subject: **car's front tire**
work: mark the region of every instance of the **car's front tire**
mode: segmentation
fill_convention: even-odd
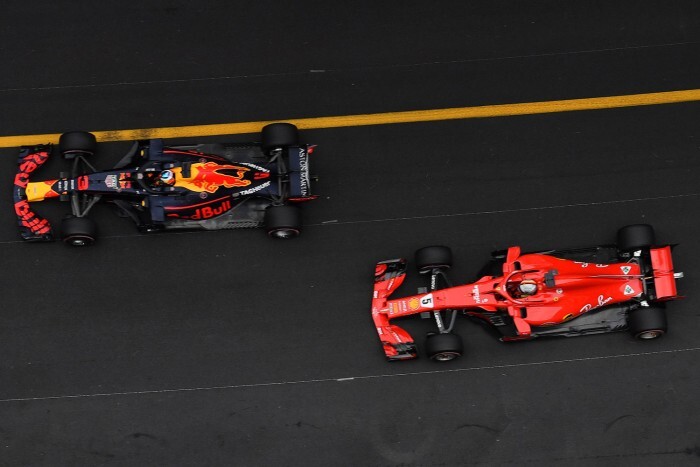
[[[451,333],[442,333],[438,334],[429,334],[426,339],[425,346],[428,357],[435,361],[444,362],[453,360],[460,357],[463,353],[463,346],[462,339],[458,335]]]
[[[280,206],[271,206],[266,209],[264,219],[265,227],[269,236],[273,238],[286,239],[297,237],[300,233],[301,229],[301,213],[298,207],[286,205]]]
[[[61,226],[61,231],[62,241],[68,245],[78,247],[90,246],[95,243],[97,236],[97,231],[96,224],[91,219],[84,217],[79,217],[71,216],[63,219]]]
[[[417,250],[415,254],[415,260],[417,268],[421,273],[428,272],[434,269],[447,269],[451,267],[452,263],[452,253],[450,248],[445,246],[429,246]]]
[[[96,148],[96,138],[92,133],[79,131],[63,133],[59,139],[59,149],[62,156],[67,160],[73,159],[78,155],[86,156],[87,155],[94,155]]]

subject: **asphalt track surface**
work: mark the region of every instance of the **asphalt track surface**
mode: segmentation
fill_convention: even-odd
[[[698,280],[700,185],[700,103],[691,102],[650,107],[306,131],[303,140],[320,145],[312,160],[320,199],[304,207],[306,230],[295,241],[275,243],[256,230],[142,236],[107,207],[95,211],[102,238],[93,248],[78,250],[55,244],[29,245],[18,242],[9,194],[17,151],[0,149],[0,182],[8,196],[0,199],[3,295],[0,334],[0,465],[696,465],[700,459],[700,409]],[[274,2],[190,2],[157,0],[126,5],[122,2],[4,2],[0,26],[0,135],[45,134],[75,129],[108,130],[267,120],[568,99],[700,88],[700,7],[696,1],[555,2],[549,1],[417,2],[298,2],[286,7]],[[454,280],[471,280],[492,249],[517,244],[526,249],[590,245],[612,241],[617,227],[639,221],[655,224],[660,241],[677,242],[676,269],[686,273],[679,289],[688,297],[669,306],[669,334],[658,341],[638,342],[625,334],[504,344],[465,319],[457,329],[466,342],[466,356],[447,365],[420,360],[388,365],[382,354],[368,313],[374,262],[405,255],[426,244],[450,244],[455,254]],[[127,150],[128,142],[101,146],[98,164],[105,168]],[[428,322],[403,321],[420,342]],[[65,207],[57,203],[40,211],[58,220]],[[399,292],[410,293],[421,283],[414,273]],[[41,172],[49,176],[63,167],[57,158]]]

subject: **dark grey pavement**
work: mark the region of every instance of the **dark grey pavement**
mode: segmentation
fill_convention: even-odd
[[[59,244],[33,245],[19,243],[9,193],[17,151],[0,149],[0,185],[9,196],[0,199],[0,275],[4,284],[0,326],[0,465],[322,465],[696,465],[700,459],[698,310],[700,174],[700,103],[514,117],[308,131],[302,138],[320,145],[313,159],[321,199],[304,207],[306,230],[293,242],[273,242],[258,230],[141,236],[106,206],[95,212],[102,238],[92,249],[74,250]],[[108,130],[536,101],[700,88],[700,9],[696,2],[535,2],[406,2],[361,3],[299,2],[284,8],[276,2],[189,2],[160,0],[125,7],[122,2],[79,2],[69,9],[50,2],[8,2],[0,22],[0,135],[53,133],[71,129]],[[384,361],[368,312],[375,261],[411,254],[425,244],[449,244],[455,252],[454,280],[471,280],[492,249],[517,244],[528,249],[611,242],[618,226],[639,222],[654,223],[660,241],[677,242],[676,267],[687,275],[679,286],[687,298],[669,305],[669,334],[659,341],[639,342],[624,334],[503,344],[466,319],[457,327],[467,346],[464,358],[443,366],[423,359],[390,365]],[[97,164],[108,167],[129,144],[103,144]],[[419,342],[429,323],[404,320]],[[59,220],[65,206],[42,205],[41,212]],[[411,293],[420,282],[413,274],[401,291]],[[59,171],[63,162],[55,159],[42,173]]]

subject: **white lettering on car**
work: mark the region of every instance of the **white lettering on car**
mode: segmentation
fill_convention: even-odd
[[[262,167],[252,163],[246,162],[241,162],[238,164],[243,165],[249,167],[257,171],[262,172],[269,172],[269,169],[265,168]]]
[[[271,181],[267,181],[262,184],[257,186],[240,192],[239,194],[244,195],[248,195],[258,191],[269,186]]]
[[[300,177],[300,190],[302,196],[306,196],[309,191],[309,184],[308,177],[309,179],[308,169],[308,165],[306,152],[303,148],[299,148]]]
[[[612,297],[610,297],[604,298],[604,295],[599,295],[598,298],[598,306],[602,306],[611,301],[612,301]]]
[[[609,302],[612,301],[612,297],[607,297],[607,298],[603,295],[602,294],[597,297],[597,304],[598,305],[594,306],[591,304],[587,304],[582,307],[579,311],[579,313],[590,311],[591,309],[603,306]]]

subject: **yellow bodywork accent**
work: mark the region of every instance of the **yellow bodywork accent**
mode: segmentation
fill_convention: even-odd
[[[27,201],[32,202],[43,201],[48,193],[51,191],[51,186],[55,183],[55,179],[50,181],[32,182],[27,183],[26,191]]]
[[[252,182],[244,179],[245,173],[251,170],[249,168],[234,165],[218,164],[213,162],[193,163],[190,168],[190,176],[186,178],[182,175],[182,168],[178,167],[171,169],[175,177],[175,187],[182,187],[194,192],[205,192],[214,193],[221,187],[231,188],[248,186]],[[235,171],[237,175],[232,175],[220,173],[220,171],[225,170]]]

